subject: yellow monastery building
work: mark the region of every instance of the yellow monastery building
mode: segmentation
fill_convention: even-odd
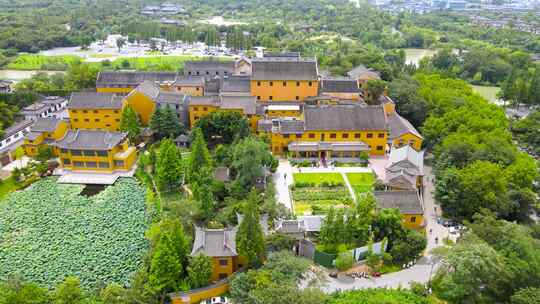
[[[75,171],[96,171],[100,172],[129,171],[133,166],[137,158],[137,152],[135,147],[129,145],[127,138],[127,134],[122,132],[113,132],[98,130],[69,130],[64,137],[58,140],[51,145],[55,147],[56,153],[60,159],[60,163],[63,168]]]
[[[40,148],[49,145],[55,141],[58,140],[64,136],[68,129],[68,125],[65,121],[55,118],[38,118],[34,123],[31,128],[29,133],[24,136],[24,146],[25,154],[31,157],[37,156]]]

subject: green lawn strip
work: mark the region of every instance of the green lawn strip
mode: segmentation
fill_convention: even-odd
[[[17,183],[16,182],[13,177],[10,177],[0,182],[0,201],[8,194],[18,189],[19,188],[19,184]]]
[[[369,173],[347,173],[346,175],[349,182],[354,191],[357,198],[363,193],[372,191],[375,180],[373,174]]]
[[[293,176],[294,182],[303,183],[314,183],[315,186],[319,185],[324,182],[331,183],[338,183],[345,184],[341,174],[337,173],[294,173]]]

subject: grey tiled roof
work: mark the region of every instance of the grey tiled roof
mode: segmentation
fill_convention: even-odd
[[[205,105],[218,106],[219,104],[219,96],[215,95],[206,95],[204,96],[190,96],[189,101],[189,105]]]
[[[250,92],[250,79],[245,77],[231,77],[223,80],[221,88],[221,91],[226,92]]]
[[[376,78],[380,78],[380,73],[370,68],[368,68],[364,65],[361,64],[348,72],[347,73],[348,76],[355,79],[362,75],[371,75],[371,76]]]
[[[11,136],[22,130],[26,129],[26,128],[31,126],[34,122],[31,120],[24,120],[14,124],[8,128],[4,130],[4,138],[10,137]]]
[[[160,92],[160,89],[158,85],[149,81],[145,81],[138,85],[134,91],[134,92],[138,92],[143,94],[147,96],[149,98],[155,101]]]
[[[285,57],[273,57],[271,58],[263,58],[253,59],[252,64],[252,80],[305,80],[314,81],[318,79],[318,68],[316,60],[310,59],[300,59]]]
[[[75,92],[71,94],[68,106],[69,109],[118,109],[122,108],[122,97],[111,93],[84,92]]]
[[[236,228],[216,229],[207,229],[199,227],[195,227],[195,238],[191,255],[194,256],[200,253],[203,253],[210,257],[222,257],[237,256],[238,254],[236,250]]]
[[[407,171],[408,173],[416,175],[423,175],[424,161],[424,151],[417,151],[409,145],[405,145],[398,148],[393,148],[390,153],[389,160],[385,170],[396,171],[403,169]]]
[[[66,101],[67,100],[63,97],[57,96],[48,96],[40,100],[40,103],[47,104],[52,104],[57,105],[55,104],[60,104]]]
[[[32,131],[28,133],[23,137],[26,139],[30,140],[34,140],[38,138],[42,133],[40,132],[34,132]]]
[[[24,115],[38,115],[47,111],[51,107],[45,104],[41,103],[37,102],[39,103],[34,103],[23,108],[19,113],[19,114]]]
[[[352,105],[323,105],[321,106],[305,106],[304,110],[305,130],[333,130],[337,131],[341,130],[345,131],[364,130],[387,130],[385,115],[382,106],[368,106],[368,107]]]
[[[96,84],[97,87],[105,87],[113,85],[124,86],[129,86],[134,87],[140,84],[144,81],[159,82],[157,83],[168,82],[173,82],[176,78],[177,73],[171,72],[132,72],[114,71],[109,72],[100,72],[97,77]]]
[[[251,115],[256,114],[256,96],[220,96],[220,109],[242,109],[245,114]]]
[[[121,143],[127,136],[127,133],[119,132],[110,132],[98,130],[84,130],[80,129],[78,130],[69,130],[63,138],[57,141],[54,145],[60,148],[83,150],[109,150]]]
[[[57,128],[58,126],[61,122],[61,120],[56,118],[38,118],[32,126],[31,129],[32,132],[54,132]]]
[[[375,191],[374,193],[377,203],[378,208],[395,208],[399,209],[402,214],[423,214],[423,209],[421,201],[417,191],[413,190],[414,191]]]
[[[412,133],[413,134],[420,138],[422,138],[421,134],[415,129],[409,121],[402,117],[396,112],[388,115],[387,119],[388,123],[389,133],[389,138],[394,139],[408,133]]]
[[[157,103],[164,104],[175,104],[173,105],[179,104],[183,104],[185,96],[185,95],[178,93],[174,92],[160,91],[158,95],[155,100]]]
[[[235,61],[227,61],[207,60],[204,61],[189,61],[185,62],[184,67],[184,75],[188,75],[189,72],[191,72],[191,75],[197,75],[196,73],[198,70],[200,76],[215,76],[215,73],[211,73],[217,71],[221,73],[223,72],[227,72],[227,74],[233,74],[235,67]],[[208,70],[209,74],[205,74]]]
[[[352,79],[323,79],[321,83],[321,92],[344,93],[360,93],[361,91],[356,80]]]
[[[197,76],[189,75],[185,76],[183,75],[179,75],[174,83],[175,85],[182,86],[204,86],[205,82],[205,80],[203,76]]]

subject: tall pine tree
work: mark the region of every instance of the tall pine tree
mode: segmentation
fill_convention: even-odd
[[[139,136],[141,132],[141,124],[138,116],[135,110],[129,105],[122,111],[122,113],[120,126],[120,130],[128,133],[128,137],[131,142],[134,142]]]
[[[191,147],[191,151],[189,161],[188,175],[190,180],[190,182],[196,179],[198,174],[202,171],[203,168],[212,168],[212,161],[207,145],[201,130],[198,128],[194,128],[192,132],[193,141]]]
[[[236,242],[239,255],[245,257],[247,260],[249,267],[257,267],[261,265],[265,256],[265,245],[264,234],[260,222],[260,218],[258,209],[259,199],[258,195],[256,191],[252,191],[248,196],[243,211],[243,219],[239,226],[236,238]]]
[[[171,139],[166,139],[161,142],[157,155],[157,159],[155,172],[155,177],[158,188],[162,191],[170,191],[182,184],[183,180],[183,166],[180,152],[179,151]]]

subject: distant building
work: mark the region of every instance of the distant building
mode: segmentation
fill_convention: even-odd
[[[417,151],[409,145],[406,145],[399,148],[395,148],[391,150],[388,163],[385,168],[385,184],[392,190],[416,190],[420,191],[423,187],[424,165],[423,166],[424,158],[424,151]]]
[[[17,115],[22,117],[27,120],[35,120],[39,118],[46,117],[61,118],[64,116],[62,112],[66,109],[68,103],[67,99],[63,97],[53,96],[48,96],[35,103],[23,108]]]
[[[30,130],[24,137],[24,144],[25,154],[31,157],[37,156],[41,147],[48,146],[64,137],[68,129],[68,125],[65,121],[55,118],[44,118],[43,117],[36,119]]]
[[[370,68],[368,68],[364,65],[360,65],[347,72],[348,77],[352,79],[356,79],[358,82],[360,86],[362,86],[370,80],[381,80],[381,76],[379,72]]]
[[[34,122],[30,120],[24,120],[14,124],[8,128],[4,130],[3,135],[0,139],[0,167],[4,166],[12,162],[15,158],[15,150],[20,147],[24,144],[24,137],[30,130],[31,126]]]

